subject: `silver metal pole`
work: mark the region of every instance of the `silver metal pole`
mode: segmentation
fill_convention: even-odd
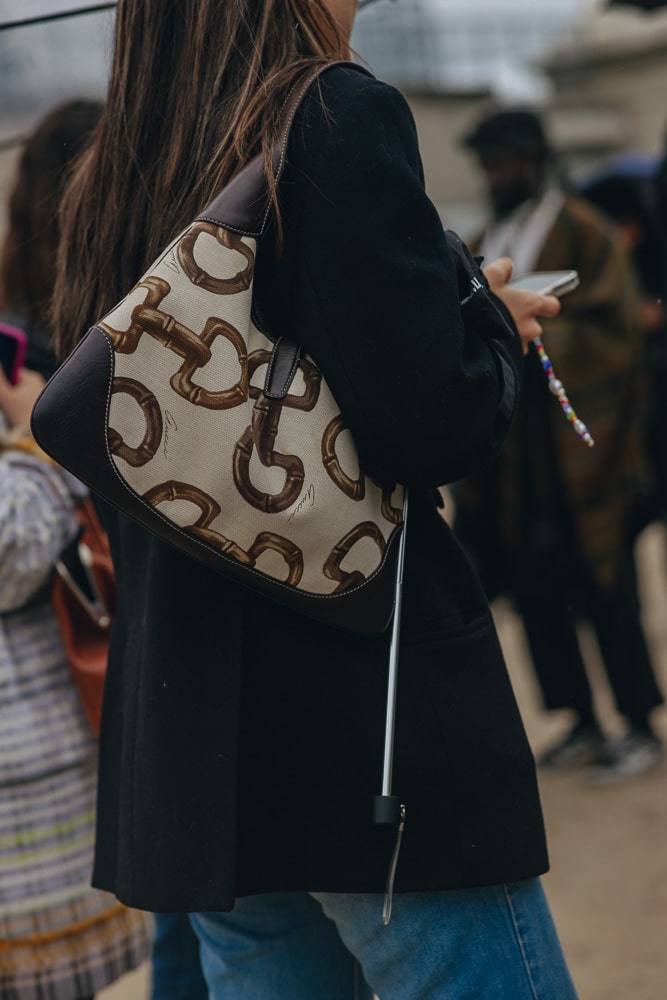
[[[403,518],[403,526],[397,558],[395,599],[390,650],[384,755],[382,796],[391,796],[394,744],[394,737],[398,673],[399,643],[400,635],[402,592],[405,547],[408,513],[408,495],[407,488],[404,495]]]

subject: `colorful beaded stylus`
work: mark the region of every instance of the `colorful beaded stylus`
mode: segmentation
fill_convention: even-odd
[[[547,354],[540,338],[536,338],[533,342],[535,346],[541,363],[547,377],[550,391],[556,396],[566,418],[572,425],[578,437],[590,447],[594,447],[594,441],[586,425],[580,420],[571,404],[561,381],[555,377],[551,361]]]

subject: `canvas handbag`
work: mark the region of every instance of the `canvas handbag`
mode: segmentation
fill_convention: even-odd
[[[57,562],[52,594],[52,602],[59,625],[67,662],[86,715],[95,734],[99,735],[101,712],[110,634],[115,606],[116,586],[108,539],[100,523],[91,498],[79,500],[76,513],[80,528],[80,534],[65,550]]]
[[[32,432],[44,451],[117,508],[203,564],[240,583],[316,619],[360,634],[380,634],[392,619],[397,549],[403,523],[403,487],[375,482],[361,467],[355,444],[317,362],[285,338],[274,341],[255,324],[252,311],[254,260],[269,217],[270,203],[261,158],[255,158],[165,250],[120,303],[92,327],[44,389],[33,411]],[[282,137],[274,152],[274,170],[278,180],[284,167],[289,131],[300,103],[325,66],[312,73],[287,99]]]

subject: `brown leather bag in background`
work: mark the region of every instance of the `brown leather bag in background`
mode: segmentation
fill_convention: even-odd
[[[57,563],[52,595],[53,605],[59,622],[66,658],[86,714],[95,735],[99,735],[100,721],[109,641],[116,596],[116,585],[107,536],[101,525],[92,501],[88,497],[78,502],[76,514],[81,528],[79,536],[65,549]]]

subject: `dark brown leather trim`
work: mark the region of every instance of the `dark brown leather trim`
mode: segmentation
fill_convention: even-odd
[[[108,338],[99,327],[92,327],[76,348],[43,389],[33,409],[31,424],[34,436],[41,448],[56,461],[90,486],[92,478],[103,495],[109,490],[115,493],[123,487],[110,466],[106,436],[108,395],[114,371],[114,356]]]
[[[267,208],[268,200],[263,163],[260,157],[255,157],[222,191],[197,219],[197,221],[209,221],[249,236],[259,237]]]
[[[258,571],[250,571],[239,563],[180,531],[128,488],[116,472],[108,450],[107,431],[108,395],[114,372],[112,348],[104,332],[98,327],[93,327],[43,390],[33,410],[32,427],[35,438],[44,451],[121,511],[194,559],[226,577],[290,608],[329,625],[361,635],[370,636],[381,634],[389,625],[393,608],[395,568],[400,528],[395,529],[387,546],[382,566],[367,583],[351,591],[320,597],[286,588]]]
[[[259,237],[264,230],[270,203],[262,156],[257,156],[227,185],[199,217],[197,221],[209,221],[249,236]],[[292,124],[299,107],[315,80],[325,72],[335,67],[346,66],[371,77],[372,73],[359,65],[347,62],[334,62],[317,67],[301,84],[295,87],[288,98],[283,112],[284,126],[280,141],[276,144],[273,154],[273,169],[278,183],[284,167],[286,149]]]
[[[300,358],[300,348],[296,343],[285,338],[281,338],[275,343],[269,364],[264,387],[264,393],[268,398],[276,400],[284,399],[289,390],[297,370]]]

